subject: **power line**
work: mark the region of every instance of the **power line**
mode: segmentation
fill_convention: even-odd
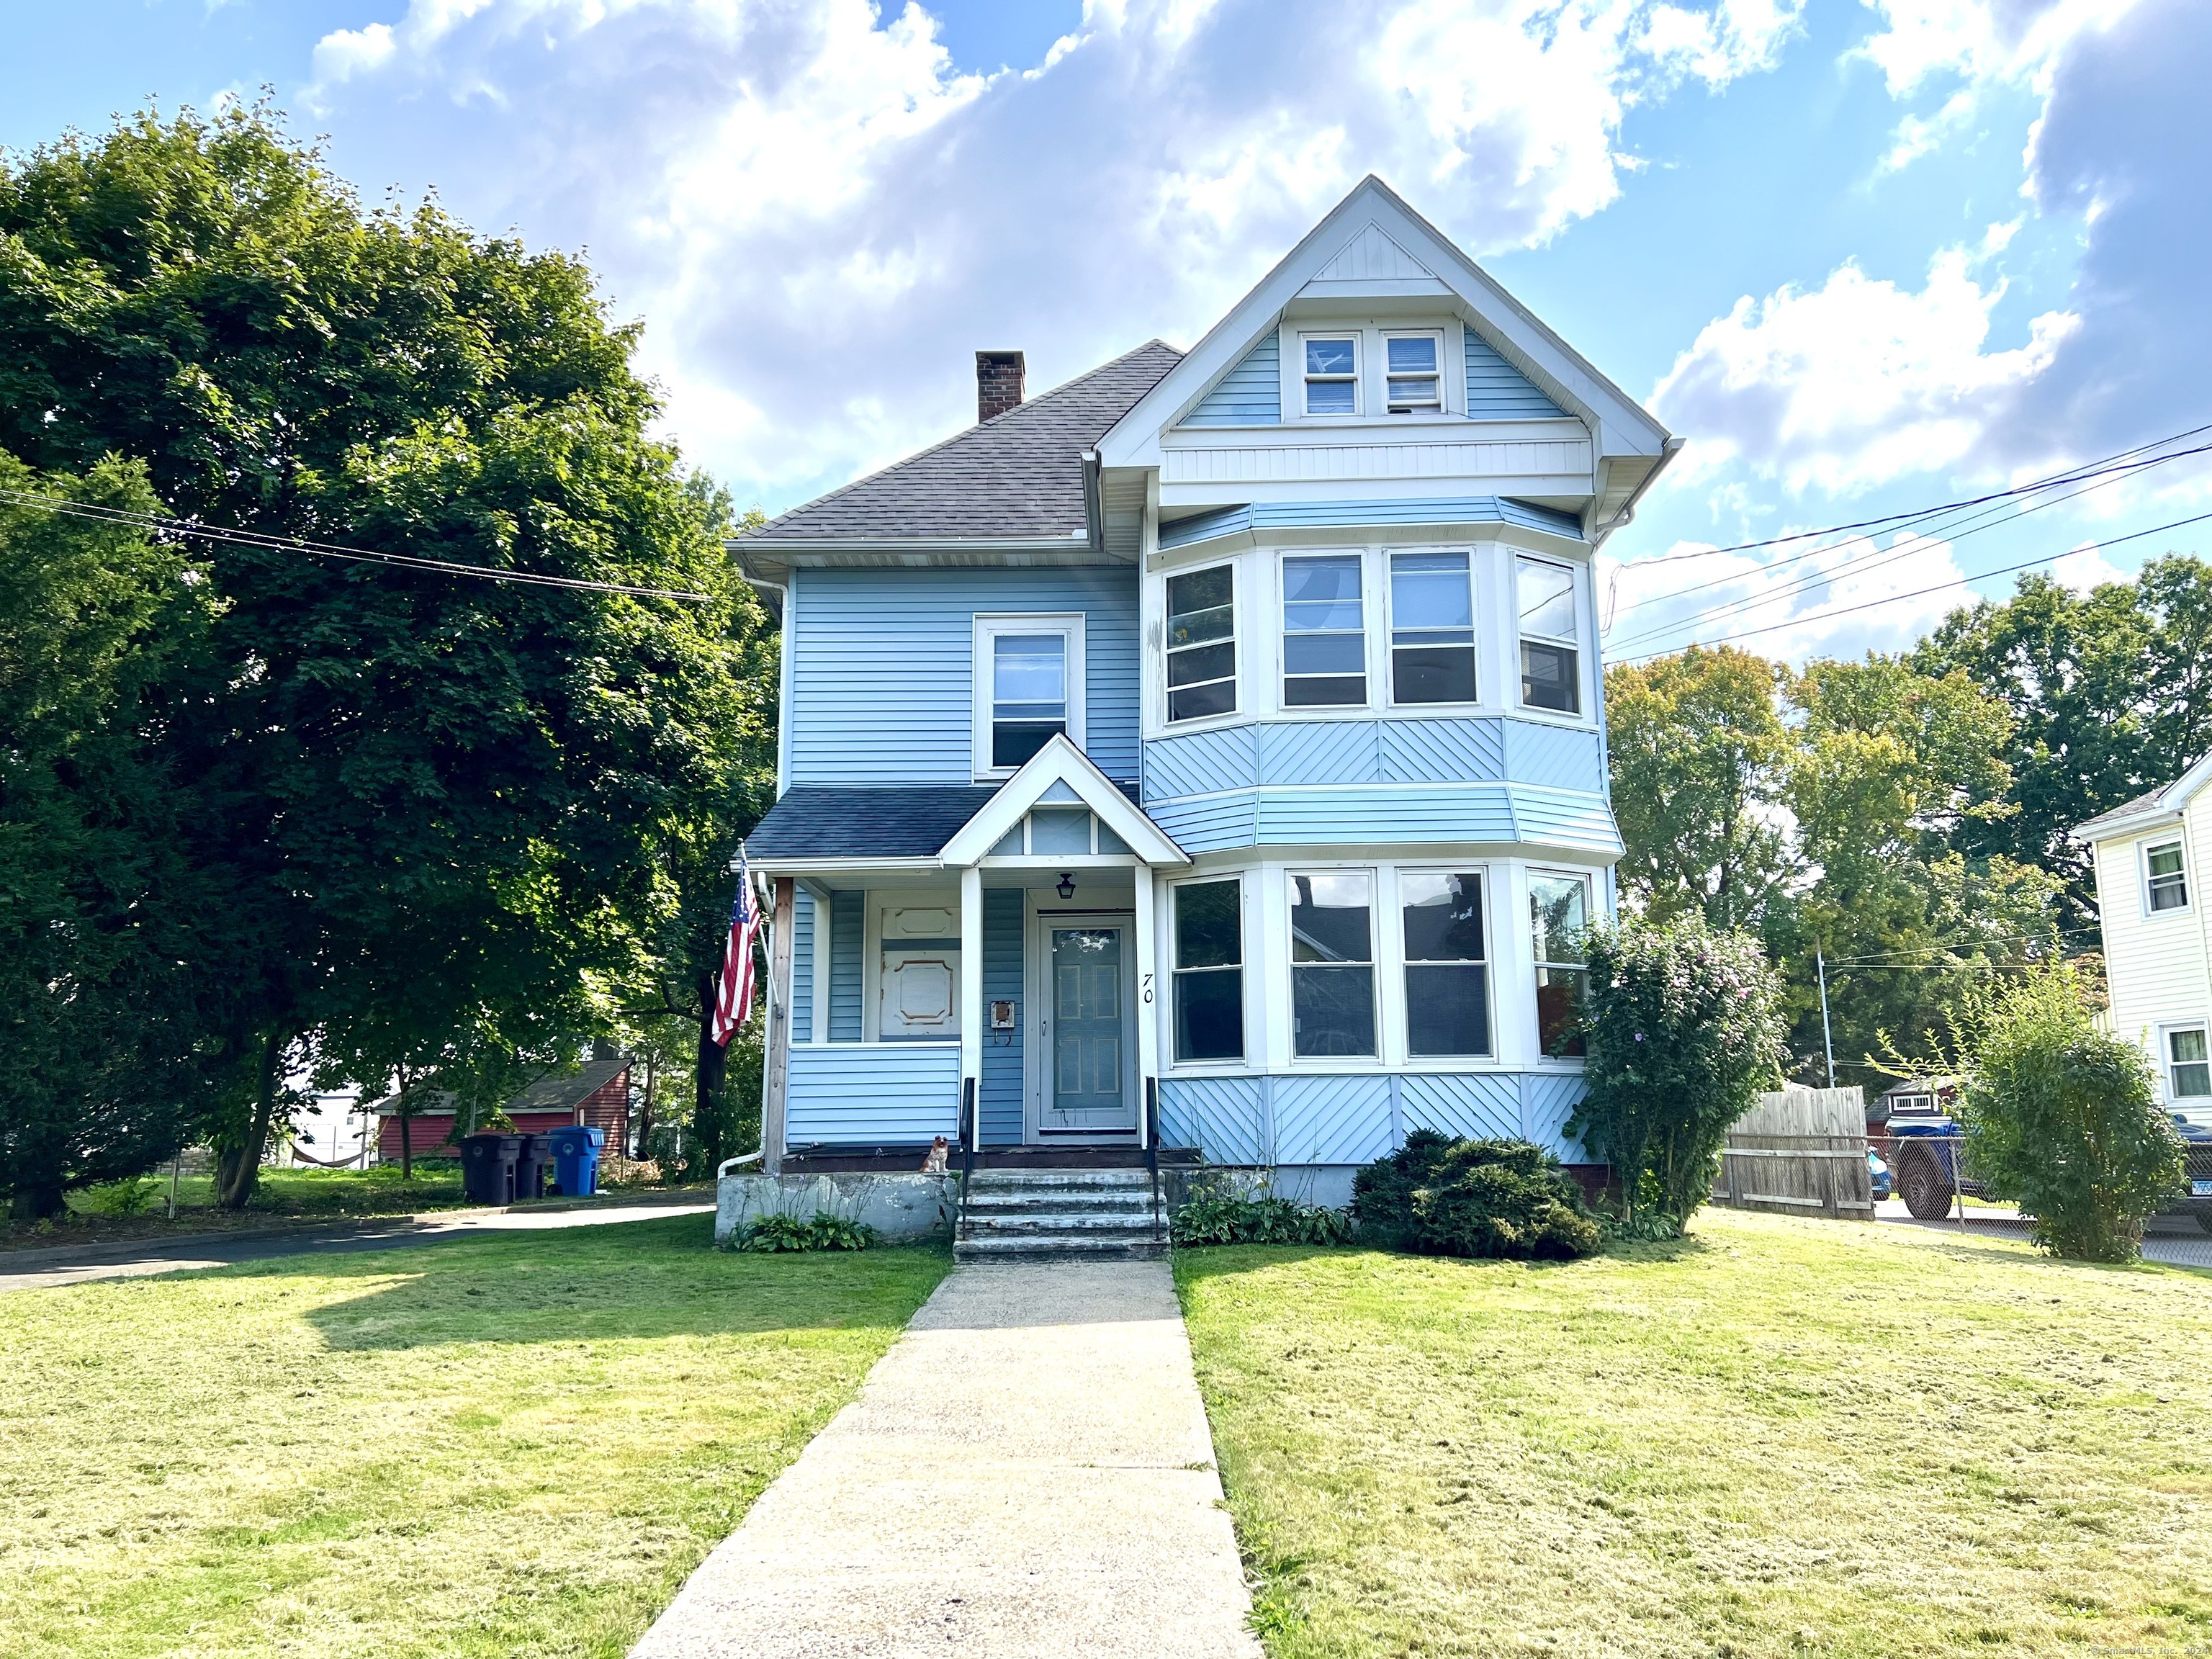
[[[501,568],[420,556],[347,547],[298,538],[210,526],[159,514],[140,513],[0,488],[0,502],[167,534],[228,544],[262,550],[295,552],[325,559],[378,564],[400,568],[507,583],[711,604],[714,596],[696,592],[654,588]]]
[[[1916,965],[1892,963],[1890,958],[1923,955],[1940,951],[1977,948],[1990,945],[2062,939],[2081,933],[2102,932],[2100,925],[2084,926],[2012,935],[1937,942],[1897,951],[1877,952],[1863,958],[1830,959],[1829,966]]]
[[[1813,622],[1827,620],[1943,591],[1955,586],[2018,572],[2066,556],[2064,552],[2048,555],[1917,590],[1835,610],[1811,611],[1778,623],[1729,635],[1714,644],[1730,643]],[[2099,550],[2212,519],[2212,511],[2123,536],[2097,541],[2093,546]],[[1638,653],[1616,659],[1622,662],[1641,661],[1690,647],[1686,646]]]

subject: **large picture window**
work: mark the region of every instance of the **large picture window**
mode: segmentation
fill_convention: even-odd
[[[1479,873],[1407,870],[1399,878],[1404,951],[1408,1054],[1417,1057],[1486,1057],[1492,1054],[1482,878]]]
[[[1579,636],[1572,568],[1549,562],[1522,556],[1516,559],[1516,587],[1522,665],[1522,702],[1525,706],[1572,714],[1580,713]]]
[[[2169,1101],[2189,1100],[2192,1102],[2212,1098],[2212,1046],[2209,1046],[2205,1027],[2170,1028],[2166,1033],[2168,1094]]]
[[[976,775],[1004,775],[1026,763],[1054,735],[1064,733],[1079,745],[1083,743],[1084,629],[1080,616],[978,617],[975,623]]]
[[[1397,703],[1474,702],[1477,696],[1474,615],[1468,554],[1462,551],[1399,553],[1390,556],[1391,698]]]
[[[1358,555],[1289,557],[1283,561],[1283,701],[1285,706],[1362,706],[1367,702],[1361,559]]]
[[[2176,841],[2148,846],[2144,854],[2147,909],[2153,914],[2187,908],[2189,898],[2182,844]]]
[[[1364,871],[1290,875],[1293,1051],[1299,1057],[1374,1056],[1376,1053],[1370,874]]]
[[[1237,707],[1237,669],[1234,615],[1234,566],[1223,565],[1169,578],[1166,586],[1168,611],[1166,650],[1169,722],[1233,713]]]
[[[1175,1059],[1179,1061],[1237,1060],[1243,1056],[1240,882],[1234,879],[1184,884],[1173,887],[1174,970],[1172,985]]]
[[[1531,872],[1528,878],[1536,982],[1539,1052],[1547,1057],[1581,1057],[1586,1053],[1579,1024],[1587,989],[1588,975],[1583,942],[1589,921],[1589,885],[1585,877]]]

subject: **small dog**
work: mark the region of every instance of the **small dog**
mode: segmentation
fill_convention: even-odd
[[[939,1135],[935,1137],[921,1167],[921,1173],[935,1175],[946,1173],[948,1165],[949,1143],[945,1137]]]

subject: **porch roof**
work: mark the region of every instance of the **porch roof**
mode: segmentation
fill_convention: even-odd
[[[1002,783],[975,785],[907,785],[892,787],[798,787],[787,791],[745,841],[749,857],[763,865],[794,860],[932,859],[1005,787]],[[1133,803],[1137,797],[1133,785],[1115,786]]]

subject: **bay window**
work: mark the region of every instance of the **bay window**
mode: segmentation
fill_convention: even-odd
[[[1579,1024],[1587,989],[1587,968],[1582,942],[1589,921],[1589,884],[1584,876],[1530,872],[1528,882],[1535,969],[1539,1052],[1548,1058],[1580,1057],[1586,1053]]]
[[[1403,943],[1407,1051],[1412,1057],[1488,1057],[1492,1052],[1482,877],[1478,873],[1408,870],[1398,878]]]
[[[1180,884],[1173,888],[1174,968],[1172,983],[1175,1059],[1178,1061],[1242,1060],[1243,1054],[1241,903],[1240,882],[1231,879]]]
[[[1234,712],[1237,703],[1234,607],[1234,566],[1225,564],[1168,578],[1166,645],[1168,720],[1170,723]]]
[[[1389,619],[1391,632],[1391,698],[1397,703],[1472,702],[1477,700],[1474,615],[1469,556],[1465,551],[1394,553],[1389,557]]]
[[[1299,1057],[1371,1057],[1377,1054],[1370,874],[1363,871],[1290,875],[1293,1053]]]
[[[1365,654],[1361,559],[1358,555],[1289,557],[1283,560],[1283,702],[1285,706],[1360,706],[1366,702]]]
[[[1573,714],[1580,713],[1579,680],[1580,644],[1573,569],[1570,567],[1526,556],[1516,558],[1522,676],[1522,702],[1528,707]]]

